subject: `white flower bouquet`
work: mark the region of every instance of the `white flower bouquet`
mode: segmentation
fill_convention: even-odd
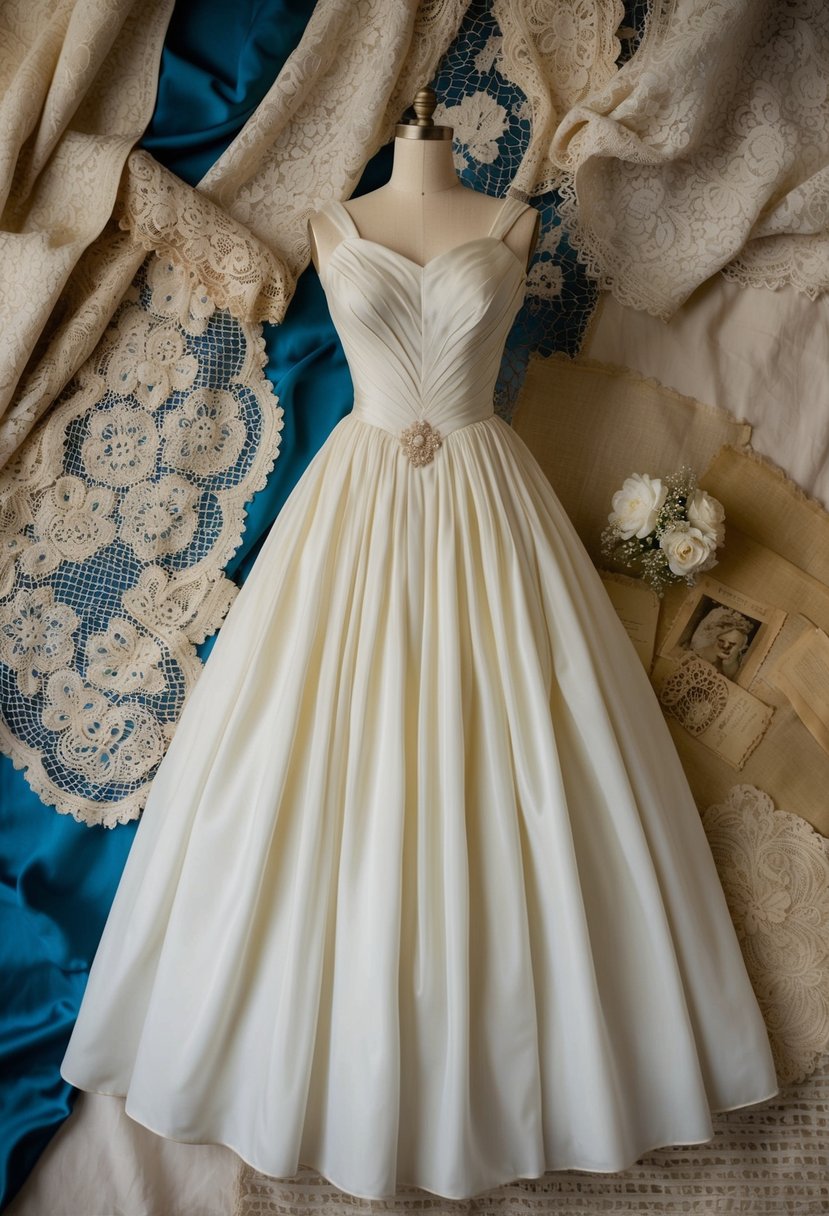
[[[698,487],[695,474],[686,465],[680,470],[661,479],[644,474],[632,474],[613,496],[608,526],[602,531],[602,553],[644,579],[661,597],[667,585],[682,581],[693,586],[697,575],[717,564],[716,550],[723,544],[725,511],[720,502]]]

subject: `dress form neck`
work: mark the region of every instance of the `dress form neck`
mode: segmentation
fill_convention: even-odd
[[[392,173],[388,182],[377,190],[348,201],[347,209],[360,236],[385,246],[420,266],[463,242],[488,234],[503,201],[469,188],[460,180],[454,166],[451,140],[414,139],[397,136],[394,141],[394,157]],[[537,234],[537,213],[530,211],[526,217],[522,216],[504,239],[519,260],[527,262]],[[341,235],[333,226],[316,223],[313,217],[309,226],[312,251],[317,268],[326,263]]]
[[[451,140],[416,140],[397,137],[394,142],[394,157],[392,173],[388,183],[383,189],[393,190],[404,194],[424,196],[462,187],[454,166]]]

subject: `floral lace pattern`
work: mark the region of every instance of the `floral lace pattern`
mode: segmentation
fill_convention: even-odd
[[[82,263],[93,264],[102,253],[106,264],[120,253],[102,233],[110,217],[124,163],[152,115],[161,47],[174,2],[167,0],[88,0],[84,3],[32,4],[27,0],[5,0],[0,7],[0,80],[4,95],[3,121],[0,125],[0,325],[0,462],[1,466],[92,348],[138,264],[130,267],[111,301],[107,268],[92,289]]]
[[[268,246],[295,277],[309,261],[306,218],[328,200],[348,198],[368,159],[391,137],[394,125],[417,91],[435,72],[440,57],[456,33],[469,0],[424,0],[416,6],[404,0],[322,0],[314,7],[300,43],[251,120],[202,181],[199,190]]]
[[[561,185],[566,167],[558,163],[551,154],[554,131],[563,116],[592,92],[602,89],[615,75],[620,45],[615,33],[625,14],[622,0],[526,0],[518,5],[509,0],[496,0],[492,8],[503,35],[500,57],[502,73],[521,89],[526,98],[531,118],[531,139],[510,188],[526,199],[551,191]]]
[[[131,153],[119,198],[119,222],[144,249],[162,251],[164,256],[152,270],[153,305],[192,330],[194,323],[204,328],[214,306],[224,308],[241,320],[280,322],[296,284],[296,276],[268,246],[199,191],[187,185],[141,149]],[[173,291],[172,263],[185,271],[184,278],[177,275]]]
[[[702,734],[724,710],[728,702],[728,680],[709,664],[692,656],[685,659],[663,684],[659,698],[666,710],[691,734],[695,736]]]
[[[454,127],[454,160],[461,178],[472,187],[500,198],[509,193],[527,195],[515,183],[524,182],[539,145],[532,102],[522,88],[531,89],[532,75],[519,70],[521,64],[533,65],[541,54],[535,39],[552,49],[554,44],[545,38],[545,22],[555,19],[558,36],[573,40],[579,49],[571,48],[575,60],[590,59],[595,52],[591,78],[604,81],[613,70],[615,5],[543,3],[529,0],[513,5],[493,5],[484,0],[471,0],[458,35],[443,60],[433,86],[440,100],[435,118]],[[554,190],[533,199],[541,217],[540,235],[528,272],[526,298],[508,339],[495,394],[495,409],[506,422],[512,417],[531,352],[576,354],[598,296],[597,289],[565,237],[558,212],[559,196]],[[579,73],[570,78],[562,65],[557,85],[561,105],[568,105],[584,84]],[[495,18],[496,10],[504,26],[503,32]],[[539,76],[538,89],[546,89]],[[538,187],[550,184],[539,179]]]
[[[810,1074],[829,1047],[829,855],[826,841],[799,816],[775,809],[769,796],[749,784],[733,786],[725,802],[707,808],[702,817],[755,991],[766,1021],[780,1083],[798,1082]]]
[[[111,323],[94,358],[0,476],[3,534],[0,568],[0,690],[4,716],[0,721],[0,740],[41,798],[85,822],[112,825],[137,816],[188,692],[202,667],[193,648],[223,619],[236,589],[221,572],[239,542],[245,502],[263,485],[277,453],[283,417],[262,370],[264,348],[260,329],[247,326],[213,304],[205,288],[179,263],[151,255]]]
[[[829,219],[829,126],[825,121],[825,100],[829,92],[829,7],[820,0],[668,0],[654,7],[642,46],[604,89],[593,93],[565,116],[551,144],[555,163],[574,172],[561,213],[569,231],[598,284],[613,291],[620,302],[668,318],[700,283],[739,256],[730,274],[739,281],[774,286],[789,282],[814,295],[829,287],[826,242]]]

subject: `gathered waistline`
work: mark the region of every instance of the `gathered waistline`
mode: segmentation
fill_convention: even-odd
[[[418,418],[414,416],[405,421],[394,422],[380,417],[376,412],[356,402],[349,416],[384,430],[397,437],[410,426],[422,423],[438,430],[444,436],[479,422],[485,421],[494,416],[494,406],[490,405],[488,410],[473,417],[465,417],[460,416],[455,419],[445,419],[437,421],[425,414]]]
[[[430,422],[428,418],[413,419],[395,430],[386,420],[379,419],[368,410],[356,404],[347,418],[382,431],[398,443],[402,454],[406,456],[413,466],[420,467],[431,463],[438,454],[445,440],[452,434],[467,427],[490,421],[496,416],[492,405],[487,413],[476,417],[457,421],[455,425],[445,423],[437,424]]]

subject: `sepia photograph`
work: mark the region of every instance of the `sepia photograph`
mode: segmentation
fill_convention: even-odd
[[[750,597],[710,577],[703,576],[689,592],[676,615],[663,644],[661,652],[668,657],[680,659],[689,653],[711,664],[718,673],[743,687],[748,687],[784,622],[786,614],[780,610]]]

